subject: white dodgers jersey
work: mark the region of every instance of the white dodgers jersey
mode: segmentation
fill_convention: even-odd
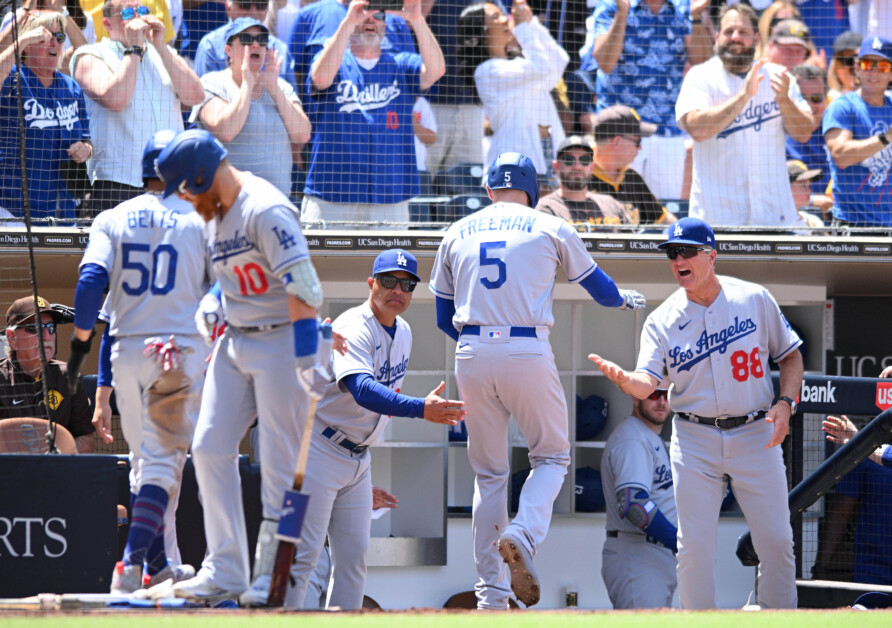
[[[190,204],[173,196],[163,200],[157,195],[146,193],[100,213],[91,225],[88,245],[80,265],[93,263],[105,268],[109,276],[109,293],[103,308],[103,312],[109,312],[110,334],[114,336],[147,336],[163,334],[197,335],[194,317],[197,304],[208,289],[210,278],[204,222]]]
[[[452,321],[457,330],[466,325],[501,326],[551,326],[553,322],[552,304],[557,267],[563,266],[571,283],[579,282],[594,271],[596,266],[577,232],[563,219],[518,204],[499,202],[483,209],[453,224],[447,232],[439,248],[433,269],[430,288],[439,298],[454,299],[456,313]]]

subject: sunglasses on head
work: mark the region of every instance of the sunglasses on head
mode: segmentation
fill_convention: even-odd
[[[376,277],[381,285],[386,289],[391,290],[395,289],[396,285],[399,284],[403,292],[414,292],[418,282],[412,279],[406,278],[398,278],[392,275],[380,274],[376,276]]]
[[[680,254],[683,259],[690,259],[696,257],[700,252],[710,250],[706,248],[684,245],[682,246],[674,246],[666,249],[666,254],[669,260],[675,260]]]
[[[862,71],[868,71],[875,68],[878,71],[882,73],[887,73],[892,72],[892,61],[887,60],[859,59],[859,66]]]
[[[269,33],[259,33],[255,35],[247,32],[237,33],[235,37],[240,43],[246,46],[249,46],[256,42],[261,46],[267,46],[269,42]]]
[[[133,19],[138,16],[141,17],[147,16],[151,13],[148,7],[140,5],[136,7],[128,7],[121,10],[121,19],[126,22]]]
[[[10,327],[13,329],[21,329],[31,334],[37,334],[38,330],[38,324],[36,323],[30,323],[26,324],[17,325]],[[46,330],[51,334],[56,334],[56,323],[54,322],[39,323],[39,328],[42,330]]]
[[[822,94],[811,94],[807,95],[803,95],[806,101],[815,104],[823,103],[826,97]]]
[[[657,389],[646,398],[650,400],[655,401],[667,398],[669,392],[666,390]]]
[[[569,167],[577,163],[583,166],[589,166],[592,162],[592,156],[589,154],[584,154],[577,156],[567,153],[563,153],[559,158],[562,164]]]

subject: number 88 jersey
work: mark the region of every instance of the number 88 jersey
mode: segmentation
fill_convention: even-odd
[[[91,225],[88,245],[80,265],[93,263],[103,267],[109,275],[109,292],[104,311],[111,311],[109,323],[111,336],[175,334],[193,335],[197,333],[193,317],[198,302],[208,289],[210,279],[204,222],[190,204],[173,196],[163,200],[158,195],[146,193],[100,213]]]
[[[712,304],[705,306],[689,301],[684,289],[679,289],[648,316],[642,332],[640,349],[636,370],[648,373],[659,379],[667,375],[673,386],[670,393],[670,405],[674,412],[691,413],[706,417],[739,416],[770,408],[774,395],[768,360],[779,361],[803,343],[785,318],[771,294],[760,285],[725,276],[718,276],[722,289]]]
[[[221,284],[225,317],[228,324],[238,327],[284,324],[290,321],[287,295],[281,277],[291,265],[309,256],[307,245],[299,223],[298,211],[278,189],[263,179],[243,172],[241,190],[236,200],[223,217],[215,219],[208,224],[209,235],[208,248],[215,273]]]
[[[456,313],[453,322],[457,329],[467,325],[553,326],[552,302],[557,268],[563,266],[570,281],[578,282],[593,272],[596,266],[576,231],[563,219],[514,203],[499,202],[478,211],[453,224],[443,238],[434,263],[430,287],[437,296],[454,300]]]

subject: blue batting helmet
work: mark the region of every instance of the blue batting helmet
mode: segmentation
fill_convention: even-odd
[[[156,171],[166,185],[164,193],[165,197],[179,190],[185,190],[192,194],[201,194],[211,188],[217,167],[226,156],[227,152],[223,145],[208,132],[200,129],[190,129],[177,134],[174,138],[162,151],[156,161]]]
[[[142,179],[157,179],[158,175],[155,166],[155,162],[162,151],[172,140],[176,136],[176,132],[172,130],[161,130],[152,136],[147,143],[144,148],[142,159]]]
[[[537,174],[532,161],[525,155],[515,152],[507,152],[499,155],[490,167],[487,178],[487,187],[492,190],[508,188],[518,189],[526,192],[529,198],[531,207],[535,208],[539,200],[539,190]]]

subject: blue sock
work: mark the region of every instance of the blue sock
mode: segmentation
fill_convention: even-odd
[[[149,546],[145,561],[146,561],[146,570],[149,575],[153,576],[166,567],[167,563],[164,540],[165,526],[162,522],[155,537]]]
[[[126,565],[143,564],[151,544],[157,535],[159,529],[163,524],[163,519],[169,498],[167,492],[158,486],[150,485],[144,485],[140,490],[133,504],[130,527],[127,544],[124,553],[124,561]]]

